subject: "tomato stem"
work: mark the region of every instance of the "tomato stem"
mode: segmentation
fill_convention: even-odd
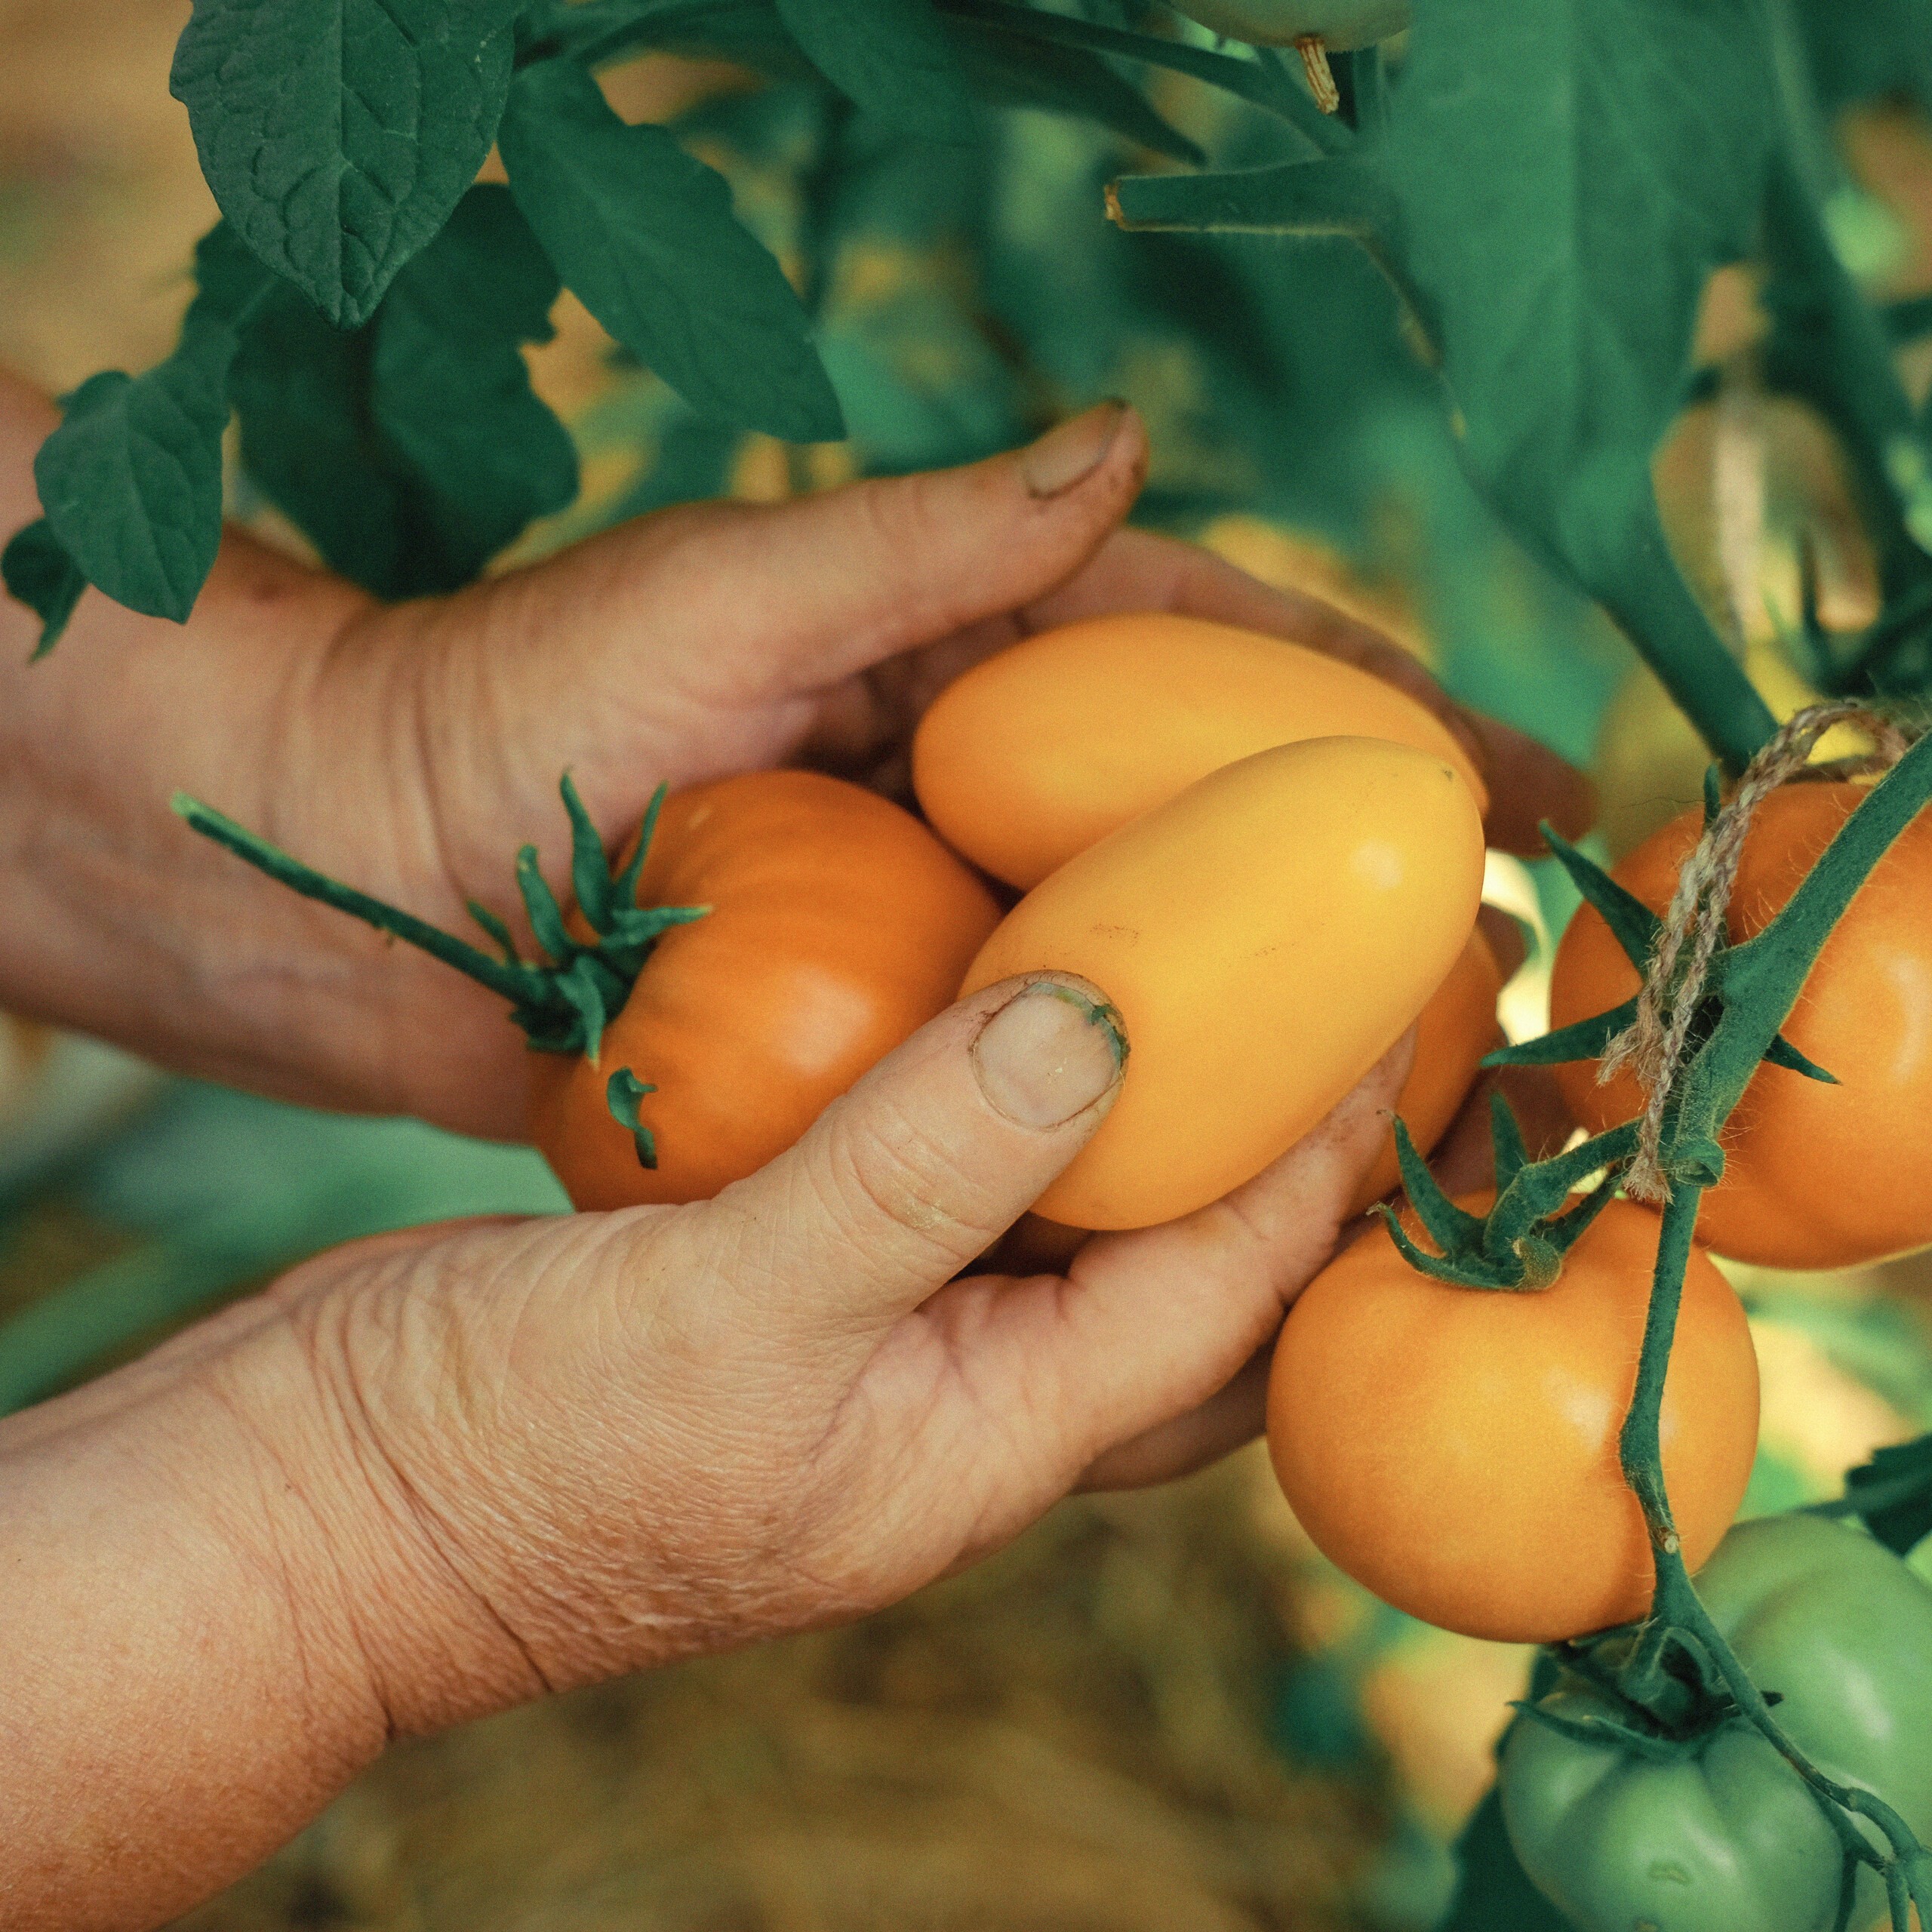
[[[511,1016],[535,1051],[598,1059],[605,1029],[622,1010],[651,953],[666,930],[706,916],[709,906],[641,908],[635,900],[638,880],[667,790],[660,786],[645,814],[635,853],[620,874],[612,872],[600,838],[568,773],[559,786],[572,830],[572,879],[578,906],[595,937],[581,942],[570,931],[562,908],[541,873],[535,847],[526,846],[518,854],[515,873],[531,930],[546,956],[540,963],[523,960],[509,927],[499,916],[472,900],[466,903],[472,917],[500,949],[500,958],[423,919],[323,874],[199,801],[177,792],[172,808],[189,826],[288,888],[414,946],[511,1001]]]

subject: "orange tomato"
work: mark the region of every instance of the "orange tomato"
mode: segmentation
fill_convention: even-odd
[[[1483,1057],[1503,1042],[1496,1013],[1504,977],[1480,928],[1472,931],[1462,954],[1417,1019],[1414,1065],[1395,1109],[1418,1149],[1426,1155],[1434,1150],[1465,1102],[1478,1076]],[[1364,1177],[1349,1211],[1359,1215],[1401,1185],[1392,1124],[1374,1165]]]
[[[1054,969],[1084,976],[1102,988],[1122,1014],[1131,1052],[1118,1099],[1092,1140],[1035,1206],[1040,1215],[1075,1228],[1124,1229],[1165,1221],[1211,1203],[1260,1171],[1321,1120],[1413,1023],[1466,945],[1478,908],[1484,863],[1477,803],[1453,764],[1432,753],[1367,738],[1329,738],[1282,746],[1225,767],[1078,854],[1025,898],[992,934],[965,975],[966,994],[1012,975]]]
[[[1269,1449],[1284,1494],[1313,1542],[1341,1568],[1386,1601],[1426,1621],[1470,1636],[1531,1644],[1559,1641],[1640,1617],[1647,1609],[1655,1574],[1644,1518],[1620,1475],[1617,1438],[1632,1395],[1660,1223],[1650,1211],[1622,1201],[1610,1205],[1567,1256],[1558,1281],[1543,1291],[1500,1293],[1440,1284],[1411,1269],[1381,1226],[1346,1251],[1309,1285],[1290,1311],[1274,1359],[1269,1397]],[[1742,1305],[1707,1256],[1691,1251],[1660,1426],[1666,1481],[1686,1561],[1694,1571],[1715,1548],[1740,1506],[1754,1457],[1759,1410],[1757,1361]]]
[[[1347,735],[1386,740],[1427,752],[1457,771],[1482,811],[1487,803],[1481,777],[1460,741],[1430,710],[1383,680],[1331,657],[1280,639],[1189,617],[1152,613],[1097,617],[1042,633],[980,663],[943,691],[918,728],[912,758],[915,789],[929,821],[957,849],[993,875],[1026,891],[1097,840],[1223,766],[1278,744]]]
[[[598,1062],[540,1053],[531,1056],[530,1131],[580,1210],[703,1199],[795,1143],[828,1103],[952,1000],[963,970],[998,921],[998,908],[985,887],[912,815],[869,791],[814,772],[754,773],[696,786],[667,798],[638,884],[640,905],[709,905],[706,918],[666,931],[604,1039]],[[641,1103],[641,1118],[655,1135],[659,1166],[642,1167],[631,1134],[610,1116],[605,1084],[620,1066],[658,1089]]]
[[[1825,946],[1783,1029],[1791,1044],[1838,1078],[1835,1087],[1768,1064],[1758,1069],[1724,1131],[1725,1174],[1703,1199],[1698,1238],[1717,1252],[1760,1265],[1800,1269],[1850,1266],[1932,1243],[1932,817],[1922,817],[1906,829],[1870,875]],[[1866,792],[1858,784],[1802,783],[1774,792],[1758,810],[1746,841],[1727,920],[1732,939],[1742,942],[1769,923]],[[1584,906],[1565,933],[1552,970],[1552,1024],[1561,1026],[1613,1008],[1637,992],[1639,976],[1598,914]],[[1702,828],[1700,813],[1683,814],[1636,848],[1614,870],[1618,881],[1660,914]],[[1641,1112],[1641,1090],[1627,1072],[1599,1086],[1594,1061],[1556,1069],[1565,1098],[1578,1121],[1594,1133]]]

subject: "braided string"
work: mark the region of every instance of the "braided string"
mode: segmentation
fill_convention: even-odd
[[[1731,798],[1713,819],[1680,871],[1677,886],[1656,939],[1633,1020],[1606,1048],[1596,1077],[1604,1083],[1628,1066],[1645,1094],[1637,1152],[1621,1183],[1629,1196],[1655,1204],[1669,1201],[1671,1189],[1660,1159],[1665,1119],[1712,960],[1725,938],[1727,914],[1749,829],[1757,808],[1775,789],[1801,777],[1812,780],[1848,778],[1890,768],[1909,746],[1912,737],[1895,720],[1860,702],[1847,700],[1815,704],[1798,712],[1754,757]],[[1871,753],[1813,767],[1808,761],[1817,743],[1830,730],[1847,722],[1860,725],[1874,740]]]

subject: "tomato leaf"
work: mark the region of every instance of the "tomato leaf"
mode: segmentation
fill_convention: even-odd
[[[241,421],[242,464],[254,483],[307,534],[329,564],[379,595],[395,598],[446,592],[467,583],[535,517],[563,508],[576,494],[575,450],[561,424],[531,391],[519,343],[547,339],[558,278],[504,188],[487,185],[472,190],[441,234],[401,272],[373,324],[350,333],[334,330],[291,285],[263,273],[265,290],[245,318],[229,386]],[[231,257],[198,258],[205,293],[221,288]]]
[[[1298,129],[1315,152],[1336,152],[1351,143],[1350,130],[1318,110],[1305,88],[1284,78],[1277,67],[1170,38],[1137,32],[1069,15],[1011,4],[1011,0],[936,0],[943,13],[1035,45],[1054,45],[1075,51],[1115,57],[1188,75],[1269,111]]]
[[[521,0],[198,0],[177,48],[171,86],[187,109],[205,174],[225,216],[263,261],[300,287],[331,323],[348,328],[368,320],[394,276],[440,229],[476,176],[493,141],[510,81],[512,45],[509,25]]]
[[[549,312],[561,287],[557,273],[505,187],[487,184],[472,189],[441,235],[399,274],[378,315],[369,374],[373,423],[411,474],[451,581],[466,582],[535,518],[565,508],[577,494],[577,451],[565,426],[533,391],[519,344],[550,340]]]
[[[855,103],[904,134],[958,144],[973,143],[979,134],[954,45],[941,26],[929,0],[774,0],[779,17],[819,69]]]
[[[1460,1877],[1454,1900],[1437,1932],[1567,1932],[1567,1923],[1530,1881],[1517,1858],[1505,1828],[1499,1791],[1492,1786],[1472,1815],[1454,1847]]]
[[[1832,106],[1899,94],[1909,94],[1923,106],[1932,106],[1932,0],[1863,0],[1856,9],[1845,8],[1840,0],[1801,0],[1795,10],[1804,32],[1810,66],[1825,103]]]
[[[501,128],[501,147],[517,202],[569,285],[605,328],[702,413],[797,442],[838,439],[844,432],[838,400],[811,340],[810,320],[773,257],[736,220],[724,178],[688,154],[668,130],[656,125],[626,126],[608,106],[592,79],[570,62],[552,60],[518,75]]]
[[[1923,1435],[1912,1442],[1879,1448],[1869,1463],[1850,1472],[1846,1479],[1847,1503],[1881,1543],[1900,1556],[1906,1555],[1932,1531],[1932,1435]]]
[[[1403,213],[1404,266],[1459,410],[1466,466],[1515,528],[1557,561],[1632,633],[1716,749],[1740,767],[1776,723],[1711,629],[1663,541],[1650,475],[1651,456],[1675,414],[1709,272],[1750,251],[1765,190],[1778,108],[1755,0],[1435,0],[1419,13],[1401,83],[1393,90],[1385,162]]]
[[[33,611],[42,622],[42,633],[32,655],[36,660],[50,651],[61,637],[88,583],[85,577],[54,533],[51,525],[44,517],[18,531],[0,555],[0,576],[9,595]]]
[[[146,614],[184,622],[214,562],[220,537],[223,503],[222,439],[229,414],[227,382],[237,338],[226,323],[192,312],[176,351],[167,361],[136,378],[118,371],[97,374],[66,398],[64,420],[42,445],[34,466],[42,504],[54,536],[87,580],[124,605]]]
[[[1054,39],[1032,39],[1011,29],[1006,17],[1024,10],[980,8],[949,20],[961,61],[978,94],[995,107],[1031,109],[1086,118],[1156,152],[1196,163],[1204,158],[1198,146],[1166,121],[1140,91],[1094,52]]]

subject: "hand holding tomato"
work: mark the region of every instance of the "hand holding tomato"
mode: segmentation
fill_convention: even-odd
[[[537,1222],[417,1230],[333,1253],[131,1368],[0,1425],[0,1642],[19,1665],[0,1710],[0,1894],[22,1932],[158,1923],[266,1855],[396,1736],[429,1731],[536,1695],[678,1657],[859,1616],[999,1546],[1076,1484],[1155,1479],[1218,1454],[1252,1426],[1253,1358],[1328,1250],[1407,1067],[1397,1051],[1318,1130],[1230,1199],[1164,1228],[1091,1238],[1063,1275],[961,1274],[1078,1153],[1112,1104],[1122,1060],[1118,1022],[1088,985],[1052,979],[998,984],[945,1013],[832,1105],[793,1149],[709,1201]]]
[[[1492,842],[1525,848],[1540,816],[1580,833],[1580,781],[1527,740],[1452,707],[1418,664],[1385,638],[1314,599],[1272,592],[1192,546],[1120,528],[1146,465],[1146,435],[1136,415],[1109,405],[1062,426],[1029,450],[956,471],[867,484],[785,506],[690,505],[640,521],[451,598],[388,608],[233,534],[184,631],[86,596],[59,651],[29,672],[27,614],[0,603],[0,824],[26,875],[5,881],[20,915],[0,937],[0,1004],[102,1033],[171,1064],[312,1103],[417,1114],[469,1131],[512,1137],[521,1132],[527,1057],[497,998],[269,888],[181,833],[166,804],[177,787],[205,798],[324,869],[445,928],[462,928],[471,897],[505,912],[507,864],[523,843],[555,851],[556,778],[571,769],[608,845],[629,836],[660,781],[678,788],[776,763],[814,763],[903,795],[909,734],[930,700],[963,668],[1040,628],[1110,611],[1171,610],[1289,637],[1400,685],[1451,718],[1489,783]],[[29,519],[31,454],[52,419],[48,406],[0,378],[0,528]]]

